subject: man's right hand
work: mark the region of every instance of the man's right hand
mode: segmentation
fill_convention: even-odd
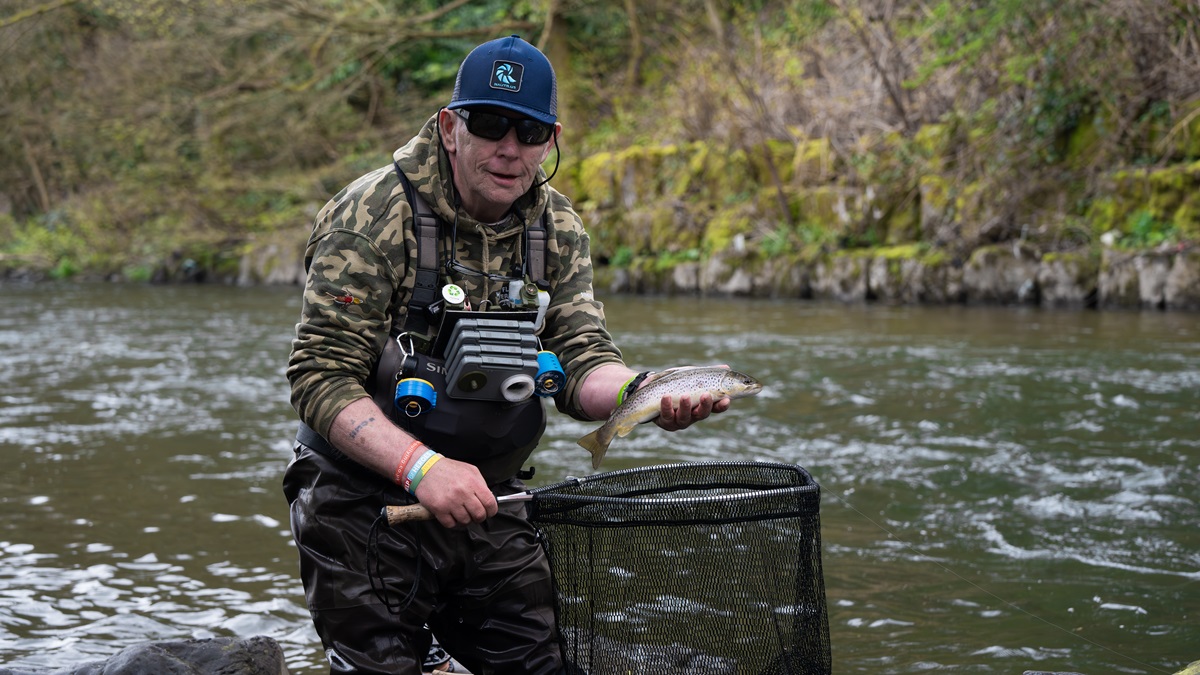
[[[473,465],[444,457],[429,469],[418,485],[415,495],[419,500],[442,525],[448,528],[481,522],[495,515],[498,510],[498,504],[478,469]]]

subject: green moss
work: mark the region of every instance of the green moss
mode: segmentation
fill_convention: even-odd
[[[746,196],[752,194],[760,188],[761,184],[754,176],[745,151],[740,149],[710,148],[706,155],[703,172],[698,176],[701,180],[705,196],[712,200],[718,200],[724,197],[724,203],[732,203],[744,200]]]
[[[125,267],[122,271],[122,275],[126,280],[137,283],[145,283],[151,281],[154,269],[149,265],[141,264],[139,265],[130,265]]]
[[[64,256],[58,260],[57,264],[50,271],[51,278],[59,280],[63,280],[68,279],[74,276],[80,271],[77,263],[73,260]]]
[[[841,231],[842,219],[840,212],[840,205],[844,199],[844,188],[829,185],[798,189],[789,194],[791,202],[790,206],[799,221],[821,226],[833,232]]]
[[[1069,251],[1056,251],[1044,253],[1040,261],[1046,264],[1059,264],[1073,266],[1094,273],[1098,273],[1102,256],[1101,250],[1093,246],[1081,249]]]
[[[1200,239],[1200,191],[1193,191],[1187,195],[1173,216],[1173,220],[1179,230],[1181,237],[1188,240]]]
[[[1078,286],[1085,288],[1094,287],[1100,272],[1102,258],[1100,250],[1093,248],[1079,250],[1044,254],[1041,259],[1042,264],[1059,269],[1068,274]]]
[[[913,136],[913,147],[920,157],[928,161],[931,168],[940,168],[945,153],[949,150],[951,135],[949,126],[945,124],[929,124],[921,127]]]
[[[835,174],[836,157],[831,142],[826,138],[812,139],[802,138],[797,143],[792,153],[791,177],[797,182],[803,185],[811,185],[825,182]]]
[[[1123,245],[1137,247],[1156,241],[1161,243],[1179,236],[1190,238],[1200,234],[1200,196],[1200,162],[1149,170],[1122,170],[1113,172],[1109,179],[1111,188],[1105,196],[1094,200],[1087,209],[1086,217],[1094,233],[1117,231],[1123,235]]]
[[[954,200],[955,194],[950,180],[945,176],[938,174],[924,174],[918,180],[922,210],[926,213],[935,214],[935,218],[940,220],[949,221],[955,217]]]
[[[680,198],[687,194],[693,185],[694,177],[690,168],[691,155],[693,155],[695,144],[687,146],[667,146],[664,150],[660,172],[660,179],[662,183],[661,193],[665,196]]]
[[[910,199],[900,196],[901,201],[887,211],[886,222],[886,244],[895,245],[918,241],[920,237],[920,217],[919,206],[915,199]]]
[[[1174,223],[1157,219],[1152,211],[1147,209],[1137,211],[1130,216],[1126,230],[1128,236],[1121,239],[1120,243],[1127,247],[1138,248],[1154,247],[1176,240],[1178,236],[1178,229]]]
[[[1152,171],[1147,174],[1146,179],[1150,193],[1148,208],[1156,217],[1163,218],[1174,212],[1181,204],[1186,193],[1196,189],[1195,179],[1188,167],[1170,167]]]
[[[620,268],[629,267],[633,262],[635,258],[633,250],[627,246],[619,246],[610,260],[610,265]]]
[[[591,239],[591,248],[593,256],[599,258],[613,257],[621,247],[630,248],[628,233],[630,229],[627,225],[628,214],[622,211],[614,209],[606,210],[585,210],[581,212],[581,216],[588,225],[588,229]]]
[[[974,228],[987,219],[987,213],[990,209],[990,203],[988,199],[990,186],[980,181],[972,181],[961,185],[954,196],[954,211],[959,220],[965,227]]]
[[[1200,99],[1183,106],[1176,123],[1176,127],[1171,130],[1179,136],[1180,155],[1185,159],[1192,160],[1200,159]]]
[[[966,265],[978,268],[986,268],[991,266],[1001,259],[1007,257],[1011,257],[1011,248],[1000,245],[989,245],[976,248],[971,254]]]
[[[705,175],[709,156],[711,151],[708,145],[703,143],[697,143],[692,148],[689,159],[687,169],[688,174],[697,178]]]
[[[661,252],[674,252],[697,249],[702,245],[703,237],[703,228],[688,227],[686,214],[671,206],[661,206],[651,210],[649,215],[650,221],[650,250]]]
[[[616,156],[610,152],[602,152],[590,156],[582,160],[579,165],[575,199],[580,202],[591,202],[603,207],[610,207],[616,204],[616,176],[615,172]]]
[[[654,258],[654,269],[658,272],[665,272],[673,271],[675,267],[681,264],[698,262],[702,257],[699,249],[695,248],[686,249],[661,253]]]
[[[1103,143],[1109,139],[1113,132],[1113,123],[1109,114],[1103,109],[1099,109],[1092,115],[1083,117],[1067,137],[1064,158],[1064,164],[1074,168],[1084,168],[1095,158],[1100,151]]]
[[[749,163],[753,172],[764,185],[773,182],[771,174],[772,169],[767,164],[768,157],[781,183],[786,184],[791,182],[795,168],[794,159],[796,152],[796,145],[782,140],[769,140],[764,144],[755,147]]]
[[[1123,209],[1122,202],[1114,197],[1105,197],[1093,200],[1085,215],[1085,219],[1091,232],[1101,235],[1108,232],[1120,230],[1120,224],[1127,215]]]
[[[914,259],[919,258],[923,251],[923,247],[918,244],[901,245],[876,248],[872,250],[872,256],[883,258],[889,260]]]
[[[736,205],[718,210],[710,220],[703,234],[702,245],[705,251],[710,253],[727,250],[737,234],[750,234],[754,228],[749,209],[743,205]]]

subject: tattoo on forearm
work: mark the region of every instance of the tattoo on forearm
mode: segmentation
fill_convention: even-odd
[[[367,426],[375,421],[375,417],[370,417],[357,425],[349,434],[349,438],[353,439]]]

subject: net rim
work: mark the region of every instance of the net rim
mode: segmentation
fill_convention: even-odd
[[[565,480],[528,491],[533,497],[573,487],[578,487],[598,481],[644,473],[671,471],[683,469],[692,470],[698,468],[740,468],[775,469],[794,475],[798,474],[805,482],[800,484],[773,488],[791,490],[797,488],[807,488],[819,491],[819,486],[808,471],[798,464],[753,460],[737,461],[682,462],[623,469],[580,477],[568,476]],[[707,485],[717,486],[720,481],[709,481]],[[625,499],[620,497],[613,499]]]
[[[720,524],[801,517],[812,515],[811,498],[820,499],[820,487],[802,466],[781,463],[753,461],[723,461],[719,462],[686,462],[618,470],[564,481],[530,491],[529,517],[532,521],[545,524],[572,524],[584,527],[619,527],[655,524]],[[671,471],[721,470],[737,468],[780,470],[802,481],[791,485],[767,484],[747,478],[702,477],[662,487],[631,488],[620,494],[581,494],[569,492],[592,482],[633,477],[648,472],[670,476]],[[773,506],[754,515],[736,514],[679,516],[679,512],[669,509],[692,508],[703,511],[703,507],[718,504],[735,508],[739,505],[765,500]],[[643,496],[690,490],[712,490],[717,488],[736,489],[740,492],[709,495],[654,497]],[[587,514],[606,506],[622,508],[611,512],[624,515],[588,521]],[[799,497],[805,497],[804,504],[790,498]]]

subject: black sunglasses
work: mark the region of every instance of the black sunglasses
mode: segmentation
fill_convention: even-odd
[[[549,141],[555,126],[531,118],[517,119],[489,112],[455,109],[455,113],[465,120],[468,131],[473,135],[490,140],[497,141],[503,138],[511,128],[515,128],[518,141],[527,145],[539,145]]]

